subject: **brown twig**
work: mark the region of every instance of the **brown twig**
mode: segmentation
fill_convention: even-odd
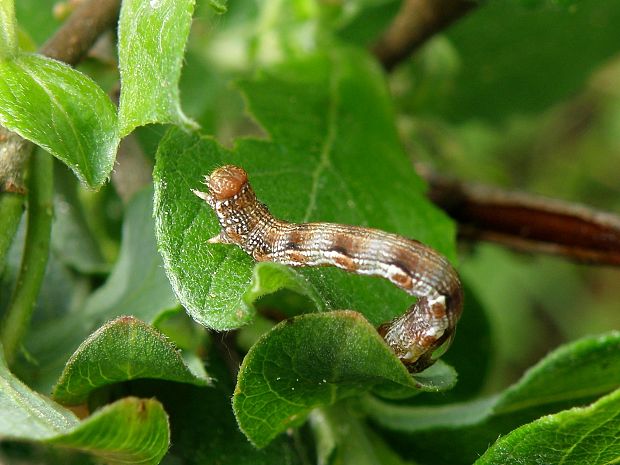
[[[114,25],[118,17],[120,5],[120,0],[89,0],[82,3],[62,26],[42,47],[40,52],[47,56],[71,65],[77,64],[84,56],[102,33]]]
[[[522,251],[560,255],[578,261],[600,264],[620,266],[620,217],[612,214],[595,210],[585,206],[518,192],[512,192],[486,186],[472,185],[448,179],[421,169],[423,175],[430,183],[429,197],[459,223],[459,236],[464,239],[492,241]]]
[[[27,141],[17,134],[12,132],[1,126],[0,127],[0,193],[5,192],[25,195],[26,189],[24,178],[25,167],[32,151],[32,145]]]
[[[476,6],[477,2],[470,0],[404,0],[401,9],[392,23],[372,48],[373,52],[386,69],[391,69],[408,56],[434,34],[445,28]]]

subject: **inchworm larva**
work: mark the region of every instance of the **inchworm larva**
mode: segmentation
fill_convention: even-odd
[[[293,266],[334,266],[353,273],[383,277],[418,299],[404,314],[391,322],[380,326],[378,330],[386,342],[411,372],[418,372],[434,363],[433,352],[440,347],[450,343],[462,310],[463,294],[457,273],[445,258],[432,249],[416,241],[375,229],[329,223],[294,224],[274,218],[265,205],[258,201],[243,169],[229,165],[217,169],[209,176],[204,176],[209,193],[192,190],[196,195],[207,202],[215,211],[222,229],[209,243],[236,244],[258,261],[270,261]]]

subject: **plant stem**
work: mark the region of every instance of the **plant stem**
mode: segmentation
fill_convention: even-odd
[[[111,28],[117,22],[120,5],[120,0],[88,0],[81,3],[63,25],[40,49],[40,53],[51,58],[64,62],[70,65],[75,65],[80,62],[97,39],[103,32]]]
[[[402,4],[400,11],[390,25],[372,48],[375,55],[387,70],[391,70],[402,61],[408,57],[429,38],[448,27],[448,26],[471,10],[478,6],[480,2],[472,0],[405,0]]]
[[[2,274],[5,265],[6,255],[19,225],[23,212],[25,195],[14,193],[0,193],[0,218],[2,218],[2,226],[0,229],[0,275]]]
[[[13,362],[20,344],[28,329],[32,314],[39,292],[48,260],[52,216],[53,174],[52,157],[47,153],[38,150],[31,156],[28,189],[27,229],[21,266],[0,333],[0,338],[4,347],[6,359],[9,365]]]
[[[0,0],[0,59],[3,59],[13,57],[18,52],[18,44],[16,30],[16,19],[13,0]]]

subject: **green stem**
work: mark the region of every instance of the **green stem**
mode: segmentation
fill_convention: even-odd
[[[4,269],[6,259],[6,255],[19,225],[23,213],[25,196],[20,193],[0,193],[0,218],[2,218],[2,226],[0,229],[0,276]]]
[[[28,329],[33,310],[37,299],[47,264],[49,249],[52,218],[53,168],[51,155],[38,150],[31,156],[28,189],[27,229],[21,266],[12,296],[0,332],[0,339],[3,345],[6,358],[9,365],[13,362],[21,342]]]
[[[17,54],[18,48],[18,43],[16,31],[16,19],[13,0],[0,0],[0,59],[12,57]]]

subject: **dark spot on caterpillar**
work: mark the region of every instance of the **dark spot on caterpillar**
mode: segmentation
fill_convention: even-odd
[[[388,265],[398,268],[402,274],[407,275],[409,275],[409,267],[403,262],[399,260],[389,261]]]
[[[356,248],[354,246],[356,242],[354,238],[341,234],[337,234],[332,239],[332,244],[329,248],[329,250],[340,253],[346,255],[351,256],[353,252]]]
[[[348,253],[347,249],[339,245],[333,245],[329,247],[328,251],[336,253],[348,257]]]
[[[300,250],[304,241],[305,235],[298,231],[292,230],[287,233],[286,238],[285,249],[288,250]]]

